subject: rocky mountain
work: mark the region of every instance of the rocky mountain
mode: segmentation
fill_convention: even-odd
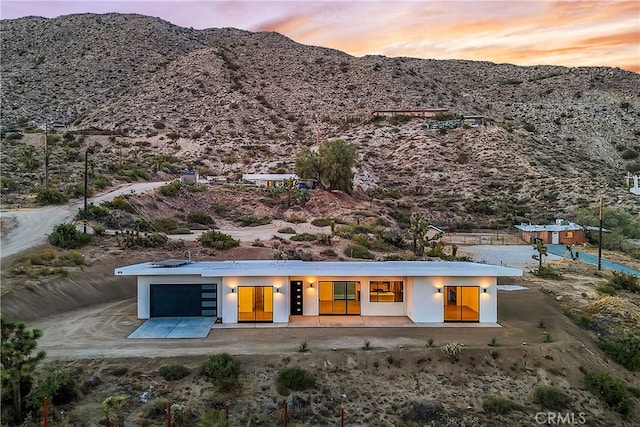
[[[86,14],[47,19],[33,17],[2,21],[1,75],[2,122],[42,124],[53,120],[73,123],[68,131],[110,135],[110,139],[94,137],[108,163],[111,154],[146,158],[162,153],[173,156],[185,167],[195,167],[211,175],[291,170],[295,154],[301,147],[337,137],[357,144],[361,160],[356,171],[356,185],[364,189],[375,187],[406,197],[441,220],[508,211],[511,217],[547,213],[549,217],[567,215],[604,197],[609,203],[619,203],[638,213],[640,201],[626,190],[625,173],[640,171],[640,75],[616,68],[541,66],[530,67],[457,60],[444,61],[376,56],[356,57],[331,49],[301,45],[277,33],[254,33],[233,29],[196,30],[178,27],[162,20],[138,15]],[[435,107],[447,108],[452,115],[483,115],[485,125],[444,131],[429,129],[429,119],[412,117],[378,118],[371,116],[373,110],[413,110]],[[4,167],[3,176],[20,179],[16,172]]]

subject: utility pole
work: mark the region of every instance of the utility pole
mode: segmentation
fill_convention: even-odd
[[[85,159],[84,182],[84,213],[83,217],[84,219],[83,228],[84,234],[87,234],[87,204],[88,182],[88,150],[89,149],[85,150]]]
[[[601,197],[600,201],[599,212],[599,234],[598,255],[598,266],[597,264],[598,271],[601,271],[601,260],[602,248],[603,226],[603,200]]]
[[[48,141],[48,124],[45,124],[45,139],[44,143],[45,165],[45,190],[48,191],[49,187],[48,188],[49,176],[49,162]]]

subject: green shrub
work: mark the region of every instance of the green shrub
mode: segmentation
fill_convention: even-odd
[[[324,249],[324,250],[320,252],[320,254],[329,257],[337,257],[337,253],[332,249]]]
[[[91,241],[91,235],[83,233],[77,230],[74,224],[66,223],[55,226],[53,232],[48,235],[48,242],[55,246],[67,249],[74,249],[85,245]]]
[[[315,241],[317,238],[317,236],[313,234],[307,233],[299,233],[301,234],[296,234],[291,237],[290,239],[294,241]]]
[[[179,222],[174,218],[160,218],[160,219],[153,221],[153,226],[157,231],[162,232],[167,232],[175,229],[179,227]]]
[[[240,244],[239,240],[235,240],[230,236],[221,232],[215,230],[211,230],[203,233],[198,239],[198,240],[203,246],[221,250],[226,250],[234,248],[239,246]]]
[[[58,190],[54,188],[45,189],[40,187],[36,192],[36,200],[39,204],[43,205],[60,204],[65,203],[68,199],[63,193]]]
[[[105,202],[104,201],[102,205],[110,209],[120,210],[124,212],[131,213],[135,213],[133,206],[129,202],[125,196],[120,195],[113,198],[111,201]]]
[[[224,409],[208,409],[202,414],[201,425],[203,427],[226,427],[229,425],[227,419],[226,413]]]
[[[107,373],[114,376],[119,377],[125,375],[128,371],[128,367],[124,366],[112,366],[107,369]]]
[[[291,227],[285,227],[280,229],[279,228],[278,232],[284,234],[296,234],[296,231]]]
[[[182,187],[182,185],[180,181],[174,181],[172,182],[164,185],[158,188],[161,195],[169,197],[173,197],[178,195]]]
[[[551,267],[549,266],[544,265],[533,271],[533,274],[539,277],[547,279],[561,279],[562,277],[560,273],[559,273]]]
[[[460,356],[464,345],[461,343],[456,342],[452,342],[445,345],[440,348],[441,352],[452,362],[457,362]]]
[[[307,221],[305,217],[299,216],[295,214],[291,214],[287,220],[285,221],[292,223],[298,224],[300,223],[304,223]]]
[[[513,410],[516,405],[510,400],[501,396],[493,395],[489,395],[484,401],[482,405],[484,411],[494,414],[506,414]]]
[[[190,374],[190,370],[183,365],[173,364],[169,365],[165,365],[159,368],[159,373],[161,377],[168,381],[175,381],[180,380],[186,377]]]
[[[267,217],[263,217],[261,218],[253,216],[245,216],[240,219],[241,226],[252,226],[250,227],[264,225],[271,223],[271,219]]]
[[[318,227],[323,227],[330,226],[332,219],[330,218],[316,218],[312,220],[311,224]]]
[[[281,370],[277,379],[277,384],[280,390],[288,390],[301,391],[313,387],[316,382],[315,376],[303,368],[299,367],[291,367]]]
[[[640,370],[640,336],[632,334],[628,334],[627,336],[611,339],[600,338],[598,344],[606,354],[610,356],[615,361],[626,368],[631,371],[636,371]]]
[[[373,259],[374,255],[365,247],[360,245],[348,245],[343,252],[346,256],[353,258],[366,259]]]
[[[93,231],[96,236],[103,236],[107,228],[100,224],[94,224],[92,227]]]
[[[600,285],[596,287],[597,291],[608,295],[613,296],[617,295],[617,290],[613,286],[607,285]]]
[[[215,385],[224,391],[228,391],[237,384],[240,371],[240,362],[227,353],[211,355],[203,364],[201,368],[202,374]]]
[[[638,277],[632,276],[634,275],[613,271],[613,277],[608,281],[607,285],[614,287],[616,289],[622,289],[638,293],[640,290],[640,285]]]
[[[188,223],[193,223],[211,226],[215,225],[215,221],[210,215],[205,212],[200,211],[196,211],[189,214],[186,219]]]
[[[621,414],[628,414],[631,410],[633,406],[633,402],[630,394],[623,382],[612,378],[609,374],[602,372],[594,372],[586,375],[585,381],[587,388],[594,394],[602,398],[606,404]]]
[[[75,250],[71,250],[66,252],[60,256],[60,264],[69,266],[78,265],[84,265],[85,261],[84,255],[80,252]]]
[[[566,408],[570,401],[570,397],[559,388],[552,386],[540,386],[533,390],[533,401],[541,407],[545,409],[557,410],[561,410]]]

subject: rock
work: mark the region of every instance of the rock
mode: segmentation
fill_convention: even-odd
[[[86,393],[87,391],[100,385],[103,383],[101,379],[97,376],[94,375],[86,379],[83,383],[82,390]]]
[[[526,346],[527,344],[524,340],[522,343],[523,346]]]
[[[556,296],[555,298],[557,301],[561,301],[563,300],[563,296],[559,295],[560,296]]]

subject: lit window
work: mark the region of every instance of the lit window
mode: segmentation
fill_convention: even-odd
[[[370,281],[370,302],[403,302],[403,281]]]
[[[568,231],[567,233],[566,231],[566,238],[573,238],[573,233],[572,231]]]

